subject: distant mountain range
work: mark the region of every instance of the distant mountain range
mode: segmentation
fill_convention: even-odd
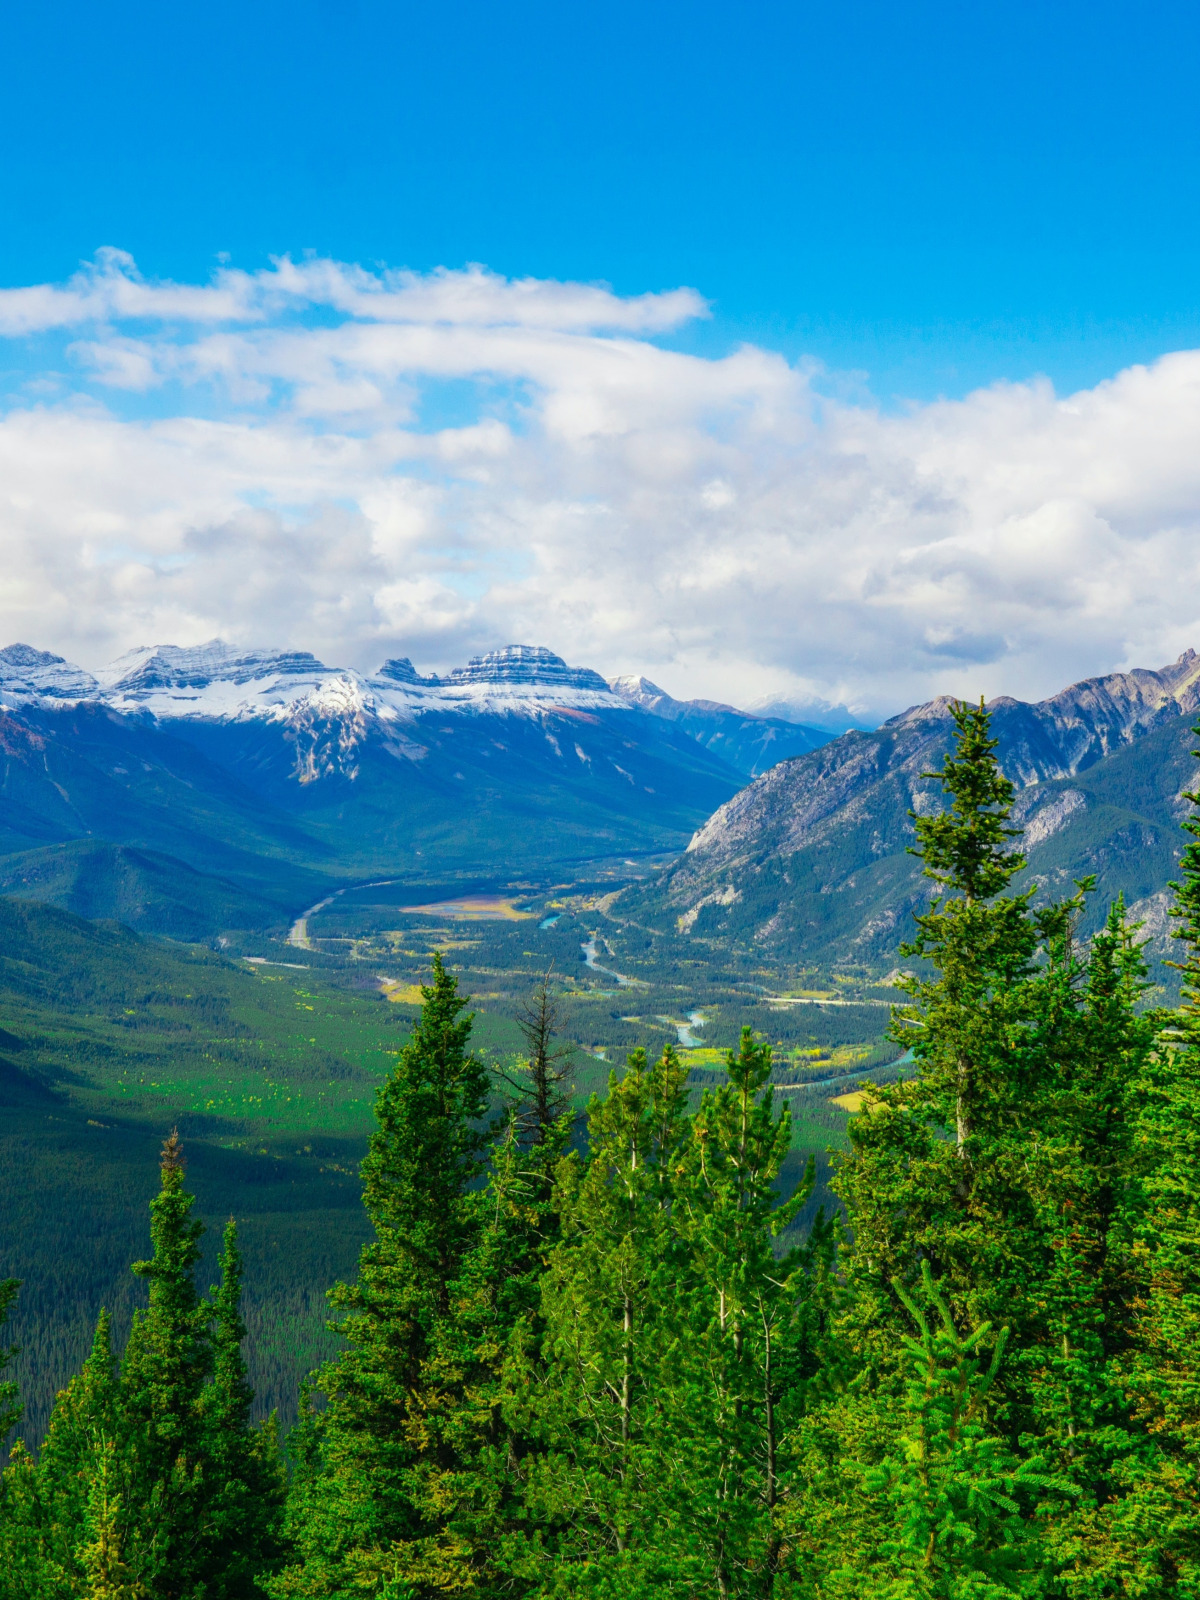
[[[674,724],[747,777],[756,777],[781,761],[818,748],[835,737],[831,731],[769,715],[759,715],[705,699],[678,701],[643,676],[624,676],[608,680],[608,687],[626,702]]]
[[[306,651],[236,650],[216,641],[196,648],[165,646],[134,650],[97,675],[25,644],[0,649],[0,891],[38,897],[91,916],[112,915],[137,926],[194,937],[217,926],[269,926],[337,882],[373,874],[415,878],[445,875],[507,876],[611,854],[679,849],[711,812],[775,759],[815,748],[828,734],[706,702],[677,702],[642,679],[607,680],[540,647],[512,646],[482,655],[443,677],[419,675],[408,658],[390,659],[371,675],[327,666]]]
[[[770,954],[821,965],[894,966],[898,942],[912,931],[911,912],[927,892],[918,862],[907,852],[915,837],[910,812],[924,813],[942,805],[940,786],[927,777],[951,745],[950,701],[945,696],[897,716],[872,732],[851,732],[771,768],[719,808],[693,838],[684,856],[659,876],[624,892],[612,914],[691,940],[757,944]],[[1000,698],[991,705],[1002,767],[1019,788],[1017,816],[1024,826],[1029,876],[1051,894],[1070,893],[1073,879],[1095,872],[1100,886],[1084,930],[1095,925],[1111,897],[1123,892],[1160,956],[1169,952],[1168,887],[1184,838],[1178,825],[1189,808],[1181,793],[1199,782],[1191,725],[1200,711],[1200,660],[1191,649],[1170,666],[1085,680],[1036,705]]]

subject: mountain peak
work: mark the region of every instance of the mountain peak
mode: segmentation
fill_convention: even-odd
[[[327,668],[311,652],[279,649],[239,649],[216,639],[198,646],[186,647],[163,645],[136,648],[112,663],[100,676],[106,688],[128,695],[163,689],[204,688],[216,682],[243,684],[269,676],[293,677],[325,672]]]
[[[420,685],[434,682],[437,680],[420,677],[416,671],[409,656],[385,660],[377,670],[375,677],[394,683]]]
[[[562,658],[543,646],[509,645],[471,658],[466,667],[456,668],[440,682],[448,684],[485,683],[525,684],[586,689],[607,694],[610,687],[599,673],[587,668],[569,667]]]
[[[63,657],[39,650],[22,643],[16,643],[0,649],[0,692],[14,699],[77,699],[94,694],[98,688],[97,680],[83,669],[66,661]]]

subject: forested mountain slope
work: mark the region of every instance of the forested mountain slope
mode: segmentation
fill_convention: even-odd
[[[752,940],[801,960],[894,964],[896,944],[910,925],[907,914],[926,890],[909,849],[915,837],[909,813],[933,809],[940,789],[927,775],[949,749],[953,725],[945,697],[903,713],[873,732],[849,732],[820,749],[773,767],[718,810],[694,837],[685,856],[658,877],[625,891],[613,914],[693,938]],[[1120,891],[1144,918],[1162,953],[1167,929],[1164,892],[1180,850],[1181,791],[1194,781],[1192,724],[1200,707],[1200,661],[1191,649],[1161,672],[1142,670],[1083,681],[1038,704],[998,698],[991,706],[1002,768],[1018,787],[1017,817],[1024,827],[1029,874],[1055,892],[1070,891],[1072,879],[1094,872],[1100,881],[1096,907]]]

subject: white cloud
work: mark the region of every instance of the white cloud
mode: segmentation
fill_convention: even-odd
[[[706,360],[653,342],[707,307],[692,289],[624,298],[601,286],[504,279],[488,272],[372,273],[330,261],[283,259],[255,275],[223,269],[202,286],[146,283],[127,256],[109,250],[66,283],[0,292],[0,335],[61,332],[63,357],[0,416],[0,636],[52,648],[90,665],[138,643],[210,639],[306,645],[335,660],[369,666],[387,652],[442,666],[493,642],[537,641],[606,671],[645,671],[673,691],[737,700],[808,696],[889,710],[940,691],[1043,694],[1084,673],[1164,661],[1200,635],[1200,352],[1181,352],[1064,399],[1044,383],[1002,386],[895,415],[819,397],[811,369],[754,346]]]

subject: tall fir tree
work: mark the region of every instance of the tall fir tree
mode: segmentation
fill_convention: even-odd
[[[444,1332],[452,1311],[453,1285],[478,1238],[479,1210],[472,1193],[484,1169],[488,1084],[484,1066],[468,1049],[472,1023],[454,977],[435,954],[432,985],[422,987],[422,1013],[375,1103],[376,1126],[363,1167],[364,1204],[375,1235],[362,1251],[357,1281],[331,1291],[331,1303],[346,1314],[334,1325],[350,1348],[319,1371],[309,1386],[296,1442],[297,1468],[287,1518],[296,1556],[268,1586],[273,1596],[383,1595],[387,1585],[411,1585],[421,1594],[452,1588],[469,1565],[467,1543],[448,1525],[458,1461],[442,1422],[462,1373],[446,1369]]]
[[[260,1594],[258,1582],[277,1568],[284,1553],[282,1524],[287,1485],[276,1420],[273,1414],[256,1427],[250,1420],[254,1396],[242,1347],[247,1333],[241,1312],[242,1262],[233,1218],[224,1230],[220,1284],[211,1291],[213,1355],[212,1377],[200,1397],[200,1414],[206,1438],[206,1471],[210,1486],[206,1511],[206,1543],[216,1551],[225,1551],[226,1560],[213,1564],[208,1592],[214,1600],[236,1600]]]
[[[43,1544],[47,1597],[77,1595],[86,1575],[81,1532],[87,1523],[93,1483],[102,1469],[105,1475],[105,1517],[115,1518],[119,1511],[119,1496],[112,1488],[119,1421],[119,1394],[111,1338],[111,1320],[106,1310],[101,1310],[89,1356],[82,1369],[57,1396],[46,1437],[39,1453],[37,1477],[43,1522]]]
[[[1086,1568],[1089,1519],[1111,1500],[1137,1443],[1121,1381],[1139,1294],[1133,1247],[1142,1195],[1133,1131],[1139,1083],[1153,1048],[1155,1020],[1138,1014],[1145,974],[1134,933],[1118,905],[1084,959],[1074,933],[1090,883],[1069,901],[1037,909],[1011,882],[1024,865],[1011,819],[1013,788],[999,770],[985,707],[954,705],[957,739],[939,775],[951,804],[942,815],[916,817],[917,850],[938,890],[906,952],[924,964],[906,983],[911,1004],[897,1017],[896,1038],[913,1044],[916,1077],[877,1092],[850,1127],[851,1147],[834,1178],[852,1235],[844,1258],[848,1291],[838,1329],[859,1376],[826,1411],[833,1430],[824,1450],[835,1502],[842,1490],[833,1461],[851,1436],[886,1450],[905,1383],[898,1353],[908,1317],[901,1291],[912,1295],[928,1262],[958,1328],[1009,1325],[1009,1352],[990,1399],[1010,1448],[1034,1450],[1077,1491],[1051,1508],[1061,1580]]]
[[[440,1326],[435,1364],[445,1379],[439,1426],[457,1466],[443,1481],[448,1522],[454,1527],[462,1565],[479,1595],[519,1596],[529,1585],[513,1558],[530,1530],[525,1490],[543,1447],[529,1424],[524,1390],[543,1370],[542,1278],[562,1230],[554,1187],[558,1164],[568,1147],[575,1118],[570,1095],[574,1051],[558,1039],[560,1017],[547,972],[516,1016],[527,1048],[524,1061],[497,1074],[507,1100],[499,1135],[492,1143],[488,1184],[471,1196],[479,1217],[476,1245],[468,1252],[452,1289],[452,1313]]]
[[[195,1281],[202,1224],[191,1215],[195,1198],[184,1188],[184,1163],[178,1135],[173,1133],[163,1148],[160,1191],[151,1204],[152,1258],[133,1267],[150,1284],[148,1307],[136,1315],[118,1373],[112,1350],[109,1317],[101,1312],[88,1362],[57,1398],[27,1497],[35,1515],[39,1600],[72,1600],[93,1594],[137,1600],[252,1600],[278,1555],[285,1482],[273,1421],[255,1428],[249,1420],[253,1397],[240,1347],[245,1334],[240,1311],[241,1266],[233,1223],[225,1230],[221,1285],[211,1305],[200,1298]]]
[[[1178,1010],[1162,1019],[1167,1025],[1160,1048],[1147,1060],[1134,1132],[1145,1169],[1146,1206],[1136,1240],[1144,1288],[1134,1343],[1123,1374],[1148,1440],[1140,1456],[1125,1463],[1128,1492],[1103,1508],[1090,1529],[1093,1563],[1133,1595],[1200,1596],[1200,809],[1200,791],[1184,795],[1194,808],[1182,825],[1191,838],[1182,853],[1172,912],[1180,953],[1181,996]]]
[[[805,1407],[827,1309],[832,1253],[831,1231],[819,1215],[807,1241],[783,1249],[779,1241],[812,1193],[813,1162],[790,1197],[780,1194],[780,1178],[791,1147],[791,1117],[786,1105],[776,1114],[771,1086],[772,1048],[744,1028],[738,1050],[727,1053],[727,1083],[703,1094],[676,1178],[673,1211],[687,1265],[675,1288],[675,1318],[679,1331],[669,1432],[690,1462],[666,1511],[679,1551],[687,1551],[697,1587],[721,1597],[754,1596],[770,1600],[780,1583],[803,1586],[808,1574],[801,1550],[786,1537],[783,1501],[793,1465],[790,1448]]]
[[[149,1306],[135,1315],[121,1364],[119,1453],[124,1524],[123,1555],[137,1579],[155,1600],[178,1600],[196,1593],[208,1576],[211,1552],[206,1546],[205,1509],[213,1485],[206,1481],[206,1442],[201,1407],[203,1389],[212,1369],[213,1351],[208,1309],[202,1302],[195,1281],[203,1224],[191,1215],[195,1198],[184,1187],[185,1165],[179,1136],[174,1131],[163,1146],[160,1191],[151,1204],[152,1257],[134,1264],[133,1271],[149,1284]]]
[[[552,1255],[542,1291],[546,1335],[524,1369],[513,1362],[514,1392],[519,1397],[524,1384],[523,1426],[540,1437],[542,1448],[530,1463],[526,1493],[532,1528],[512,1551],[512,1564],[536,1593],[636,1595],[671,1582],[672,1553],[658,1531],[670,1494],[670,1455],[661,1429],[664,1363],[670,1362],[675,1332],[664,1314],[683,1264],[672,1214],[675,1176],[687,1139],[686,1072],[670,1047],[658,1062],[648,1064],[643,1050],[631,1053],[624,1077],[611,1076],[607,1098],[590,1103],[588,1159],[572,1155],[559,1164],[557,1200],[564,1235]]]

